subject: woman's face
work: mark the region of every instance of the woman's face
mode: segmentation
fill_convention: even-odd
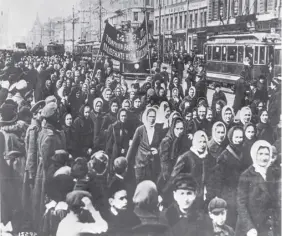
[[[232,113],[230,109],[227,109],[224,113],[224,120],[228,123],[230,123],[232,120]]]
[[[65,124],[68,128],[69,127],[72,125],[72,115],[71,114],[67,114],[65,118]]]
[[[96,103],[95,108],[94,108],[97,113],[99,113],[102,109],[102,101],[101,103],[100,101]]]
[[[259,111],[263,109],[264,105],[262,102],[260,102],[257,107],[258,111]]]
[[[90,90],[90,94],[94,95],[95,93],[95,88],[91,88]]]
[[[197,111],[193,111],[193,119],[197,117]]]
[[[111,108],[111,112],[115,114],[118,112],[118,104],[114,102],[113,104],[112,102]]]
[[[206,116],[206,108],[202,106],[198,108],[198,116],[200,120],[203,120]]]
[[[260,117],[261,122],[263,123],[267,123],[268,121],[268,115],[267,111],[266,111],[262,112],[262,113]]]
[[[147,121],[149,125],[154,125],[156,119],[156,115],[155,111],[150,111],[147,116]]]
[[[123,108],[127,110],[129,110],[130,106],[129,102],[125,102],[124,104],[123,102]]]
[[[120,96],[121,95],[121,91],[118,87],[116,90],[116,96]]]
[[[173,97],[178,97],[179,95],[178,90],[174,89],[176,90],[173,90]]]
[[[254,138],[255,134],[255,128],[252,126],[248,126],[245,131],[245,135],[247,139],[252,140]]]
[[[105,100],[109,101],[112,95],[112,92],[109,90],[107,90],[105,94]]]
[[[208,110],[207,112],[206,119],[211,122],[213,118],[213,115],[211,110]]]
[[[135,94],[134,90],[133,92],[132,90],[129,95],[130,95],[130,100],[132,100],[134,98]]]
[[[171,111],[170,107],[167,107],[165,110],[164,114],[166,119],[168,119],[171,113]]]
[[[76,94],[76,98],[80,98],[80,92],[77,92]]]
[[[160,97],[164,97],[165,96],[165,92],[164,89],[160,89],[159,91],[159,95]]]
[[[83,92],[87,92],[87,85],[85,84],[83,84],[82,89]]]
[[[225,137],[225,128],[223,126],[219,126],[217,127],[216,127],[214,136],[217,142],[222,143],[224,141]]]
[[[180,137],[181,133],[182,134],[184,130],[184,126],[183,122],[180,122],[176,124],[174,129],[174,133],[177,138]]]
[[[233,144],[237,145],[241,145],[243,141],[243,134],[242,130],[235,130],[233,133],[232,140]]]
[[[192,113],[187,113],[185,117],[185,120],[188,121],[192,120]]]
[[[251,111],[247,110],[243,116],[243,122],[246,123],[250,122],[251,120]]]
[[[216,108],[216,113],[221,113],[222,108],[221,107],[219,104],[216,104],[215,110]]]
[[[197,151],[200,153],[202,153],[206,150],[207,142],[204,136],[201,136],[198,141],[197,147]]]
[[[120,120],[122,123],[126,123],[125,122],[127,118],[127,114],[126,111],[121,111],[120,114]]]
[[[267,167],[269,164],[271,158],[270,154],[270,150],[266,147],[261,147],[258,151],[256,157],[257,164],[261,167]]]
[[[193,89],[189,89],[189,95],[190,97],[194,97],[195,93]]]
[[[138,98],[134,100],[134,108],[140,108],[141,104],[141,100]]]
[[[90,107],[86,106],[84,109],[84,113],[83,114],[86,119],[88,119],[90,116]]]

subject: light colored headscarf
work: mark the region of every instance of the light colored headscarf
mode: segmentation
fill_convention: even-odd
[[[234,120],[235,113],[234,115],[234,111],[232,107],[228,105],[226,105],[222,108],[221,117],[222,115],[222,120],[226,123],[227,123],[224,117],[224,113],[225,115],[226,110],[229,110],[227,109],[231,110],[231,112]]]
[[[192,147],[189,149],[193,152],[200,158],[201,158],[201,159],[206,157],[208,153],[207,142],[208,144],[208,138],[205,132],[201,130],[197,130],[199,131],[196,131],[193,137],[192,143]],[[204,137],[206,141],[206,148],[203,154],[200,154],[198,151],[199,139],[202,137]]]
[[[272,148],[271,144],[264,140],[258,140],[252,145],[250,153],[253,161],[253,165],[255,169],[256,172],[260,173],[262,177],[266,180],[266,173],[269,166],[271,165],[272,161],[272,157],[273,153],[272,152]],[[257,156],[258,150],[261,148],[268,148],[270,154],[270,158],[267,166],[266,167],[262,167],[257,164]]]
[[[103,100],[100,98],[95,98],[93,102],[93,108],[95,112],[95,108],[98,102],[101,102],[103,107]]]
[[[161,102],[160,106],[157,112],[156,119],[156,123],[165,124],[167,125],[168,128],[168,120],[170,119],[166,119],[165,116],[165,111],[169,106],[168,102],[164,101],[162,102]]]
[[[215,136],[216,128],[219,126],[223,126],[224,128],[224,135],[226,139],[226,133],[227,135],[226,128],[226,127],[224,123],[220,121],[217,121],[217,122],[213,124],[212,129],[212,137],[214,141],[218,143],[218,141],[217,141]]]
[[[129,99],[125,99],[122,103],[122,108],[124,108],[125,104],[125,103],[129,103],[129,107],[130,109],[132,105],[130,100]]]
[[[112,94],[112,90],[109,88],[105,88],[103,91],[102,95],[105,100],[105,96],[107,91],[111,91]]]
[[[145,127],[149,127],[149,125],[147,121],[147,117],[150,111],[154,111],[157,115],[157,109],[153,107],[146,107],[146,108],[142,115],[142,121],[145,126]],[[157,123],[155,122],[153,126]]]
[[[175,117],[182,117],[180,113],[176,111],[173,111],[170,115],[169,120],[168,118],[169,122],[169,128],[172,124],[172,122]]]
[[[250,112],[251,116],[250,118],[252,118],[252,112],[250,108],[251,107],[244,106],[246,107],[241,108],[240,113],[240,120],[244,125],[247,124],[243,121],[244,115],[248,112]]]

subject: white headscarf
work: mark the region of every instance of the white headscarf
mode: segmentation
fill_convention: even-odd
[[[142,115],[142,121],[146,128],[148,127],[152,127],[148,124],[147,120],[147,116],[150,111],[154,111],[157,115],[157,109],[154,107],[146,107],[146,108]],[[155,122],[153,126],[154,126],[156,122]]]
[[[253,161],[253,165],[255,169],[256,172],[260,173],[262,177],[266,180],[266,173],[269,166],[271,165],[272,161],[272,149],[271,144],[264,140],[258,140],[252,145],[250,153]],[[270,157],[268,165],[266,167],[262,167],[257,164],[257,153],[260,148],[263,148],[261,147],[268,148],[270,153]]]
[[[222,119],[226,124],[226,121],[224,117],[224,115],[227,109],[228,110],[229,108],[229,111],[230,109],[234,120],[235,113],[234,115],[234,111],[232,107],[228,105],[226,105],[222,108],[221,117],[222,115]]]
[[[243,121],[244,115],[248,112],[250,112],[251,116],[252,119],[252,112],[250,108],[251,107],[244,106],[246,107],[241,108],[240,113],[240,120],[244,125],[247,124]]]
[[[215,137],[216,128],[219,126],[223,126],[224,128],[224,135],[226,139],[226,133],[227,135],[226,128],[226,127],[223,122],[219,121],[217,121],[217,122],[213,124],[212,129],[212,137],[215,142],[219,144],[216,138]]]
[[[168,128],[168,119],[165,118],[165,111],[169,106],[168,102],[164,101],[162,102],[161,102],[160,106],[157,112],[156,119],[156,123],[159,123],[167,125]]]
[[[201,159],[206,157],[208,153],[207,145],[207,143],[206,146],[206,148],[204,152],[205,153],[200,154],[197,149],[198,149],[197,147],[199,143],[199,139],[202,137],[204,137],[206,141],[206,143],[209,141],[208,140],[208,138],[205,132],[201,130],[197,130],[199,131],[196,131],[193,137],[192,143],[192,147],[189,149],[193,152],[200,158],[201,158]]]

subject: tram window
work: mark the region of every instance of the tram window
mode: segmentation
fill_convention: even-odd
[[[222,49],[222,61],[226,61],[226,46],[223,46]]]
[[[228,51],[227,60],[231,62],[236,62],[237,60],[237,46],[228,46]]]
[[[238,46],[238,61],[239,63],[243,63],[243,58],[244,60],[243,56],[244,58],[244,47],[242,46]]]
[[[265,55],[265,48],[266,50],[265,46],[261,46],[260,49],[260,53],[259,64],[266,64]]]
[[[207,51],[208,56],[208,60],[211,60],[212,59],[212,55],[211,46],[206,47],[208,48],[208,53]]]
[[[213,60],[215,60],[219,61],[221,56],[221,46],[213,46]]]
[[[274,56],[275,54],[274,61],[274,65],[280,65],[281,63],[281,49],[275,49]]]
[[[254,60],[254,64],[258,64],[258,58],[259,54],[258,56],[259,52],[259,47],[257,46],[255,46],[255,53]]]
[[[253,48],[251,46],[247,46],[245,49],[245,58],[249,57],[247,58],[249,58],[251,63],[253,63]]]

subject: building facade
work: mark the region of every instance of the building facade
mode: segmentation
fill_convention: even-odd
[[[200,29],[206,27],[207,23],[207,0],[189,0],[187,3],[187,0],[155,0],[154,14],[155,18],[154,27],[154,36],[156,39],[161,35],[164,42],[164,46],[166,53],[173,49],[176,50],[183,51],[185,50],[189,52],[197,45],[197,36],[196,32]]]

